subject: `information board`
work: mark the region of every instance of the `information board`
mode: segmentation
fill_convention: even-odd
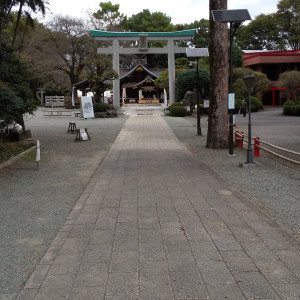
[[[233,93],[228,93],[228,109],[235,109],[235,94]]]
[[[82,115],[84,119],[94,118],[94,114],[92,98],[89,96],[82,96],[81,99],[81,115]]]

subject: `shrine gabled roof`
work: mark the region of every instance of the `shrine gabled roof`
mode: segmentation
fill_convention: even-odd
[[[191,37],[195,35],[196,29],[191,29],[187,30],[171,32],[113,32],[107,31],[91,30],[90,32],[92,36],[93,37],[137,37],[140,35],[147,35],[150,37],[179,37],[184,36]]]
[[[150,80],[153,84],[154,82],[154,81],[151,77],[147,76],[145,79],[140,82],[136,83],[134,86],[139,86],[145,83],[148,83],[146,82]]]
[[[146,72],[156,78],[157,78],[160,76],[158,75],[153,72],[152,72],[148,69],[140,64],[137,64],[135,67],[125,74],[124,74],[120,77],[120,81],[121,80],[125,78],[136,71],[139,68],[141,68]]]

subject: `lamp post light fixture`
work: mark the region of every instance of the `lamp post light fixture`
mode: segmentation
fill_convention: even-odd
[[[252,74],[248,74],[244,77],[244,81],[247,88],[248,94],[248,144],[247,155],[247,159],[246,163],[242,164],[239,165],[243,166],[247,166],[256,165],[256,164],[253,160],[252,140],[251,131],[251,95],[253,88],[255,80],[255,78],[254,74],[250,73]]]
[[[199,94],[199,90],[198,85],[199,79],[198,72],[199,74],[198,66],[198,62],[199,58],[203,57],[207,57],[209,55],[208,53],[208,49],[206,48],[186,48],[186,51],[187,57],[192,57],[196,58],[196,90],[197,114],[197,135],[202,135],[201,129],[200,116],[200,111]]]
[[[211,10],[212,17],[214,22],[226,23],[230,23],[229,40],[230,44],[229,59],[229,93],[233,93],[233,49],[232,45],[233,43],[233,39],[235,32],[242,22],[249,20],[252,20],[249,13],[247,9],[237,9],[233,10]],[[229,155],[233,155],[233,109],[229,109]]]

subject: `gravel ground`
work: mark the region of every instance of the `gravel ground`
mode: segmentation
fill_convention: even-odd
[[[1,262],[0,275],[0,300],[10,300],[14,299],[42,257],[79,197],[84,190],[92,175],[101,162],[120,131],[127,117],[121,117],[114,119],[81,120],[77,118],[44,118],[40,109],[34,117],[26,121],[27,129],[31,130],[34,137],[41,141],[41,168],[37,171],[35,162],[23,160],[7,168],[0,170],[0,208],[0,258]],[[238,190],[242,192],[254,203],[275,219],[298,238],[300,237],[300,205],[299,201],[300,173],[300,168],[264,153],[262,157],[255,159],[259,166],[251,168],[240,168],[238,163],[246,161],[246,149],[234,149],[235,156],[228,156],[228,149],[220,150],[205,149],[207,125],[206,117],[201,119],[203,136],[197,136],[195,127],[196,119],[191,117],[181,118],[164,117],[177,136],[190,150],[196,158],[207,164],[218,174]],[[278,110],[268,110],[253,115],[253,136],[259,136],[264,140],[283,146],[289,143],[290,149],[300,152],[300,118],[288,118],[281,116]],[[69,122],[77,122],[77,128],[87,127],[92,139],[86,142],[74,143],[74,134],[66,134]],[[247,119],[237,116],[237,130],[247,132]],[[136,114],[135,108],[131,109],[127,114]],[[160,108],[155,108],[155,113],[161,113]]]
[[[40,109],[31,120],[30,117],[26,122],[26,129],[30,129],[34,137],[40,140],[41,146],[41,158],[40,169],[37,170],[35,162],[23,160],[16,163],[9,167],[0,170],[0,229],[0,300],[7,300],[14,299],[46,251],[89,181],[92,175],[101,162],[123,126],[127,117],[108,119],[83,120],[73,117],[62,118],[58,117],[44,118]],[[76,122],[78,128],[87,128],[92,140],[84,142],[74,142],[75,134],[67,134],[69,122]]]

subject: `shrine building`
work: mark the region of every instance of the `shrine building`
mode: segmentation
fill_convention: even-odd
[[[280,74],[286,71],[300,71],[300,49],[295,50],[272,51],[260,50],[243,50],[243,66],[259,72],[264,73],[271,82],[269,88],[263,93],[262,97],[262,101],[264,105],[275,106],[280,106],[284,104],[284,102],[288,100],[288,94],[285,89],[279,86],[279,80]]]

